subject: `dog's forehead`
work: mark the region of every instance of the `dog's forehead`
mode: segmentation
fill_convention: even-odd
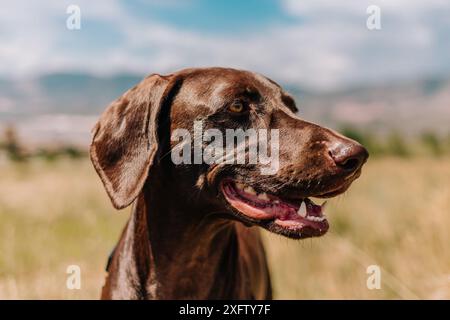
[[[195,97],[195,101],[201,101],[210,105],[216,105],[232,97],[244,94],[255,94],[267,99],[279,97],[281,93],[281,88],[274,82],[259,74],[247,71],[230,69],[211,68],[213,69],[205,69],[193,70],[186,76],[183,87],[191,97]]]
[[[188,114],[192,114],[193,118],[205,117],[219,110],[237,98],[245,98],[255,102],[265,109],[266,113],[276,109],[289,113],[296,112],[295,101],[278,84],[262,75],[248,71],[224,68],[207,68],[205,69],[189,69],[181,71],[176,74],[183,79],[182,84],[175,98],[172,108],[172,115],[177,119],[177,123],[182,123],[189,120]]]

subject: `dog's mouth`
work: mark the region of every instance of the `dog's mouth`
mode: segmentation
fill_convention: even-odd
[[[324,213],[325,205],[326,201],[320,205],[316,204],[308,198],[289,199],[268,193],[258,193],[250,186],[227,179],[221,182],[221,190],[227,202],[248,220],[252,223],[257,224],[273,232],[297,239],[304,238],[321,236],[327,232],[329,225]]]

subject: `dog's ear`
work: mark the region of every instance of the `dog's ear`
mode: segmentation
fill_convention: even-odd
[[[107,192],[115,208],[120,209],[124,208],[131,204],[141,191],[149,173],[150,168],[155,160],[155,156],[158,150],[159,139],[158,134],[158,124],[162,115],[161,110],[171,103],[174,90],[180,85],[175,76],[164,77],[157,75],[151,75],[109,105],[93,129],[93,137],[90,149],[91,160],[104,185]],[[164,112],[165,117],[169,115]]]

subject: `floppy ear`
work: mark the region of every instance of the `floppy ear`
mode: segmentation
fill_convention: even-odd
[[[115,208],[120,209],[124,208],[131,204],[142,189],[158,150],[158,123],[161,109],[169,103],[170,93],[175,84],[175,80],[173,76],[163,77],[156,74],[148,77],[135,87],[129,90],[115,101],[111,103],[102,115],[93,130],[93,137],[90,149],[91,160],[104,185],[107,192]]]

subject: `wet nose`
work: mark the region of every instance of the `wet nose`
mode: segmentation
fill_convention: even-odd
[[[347,141],[343,142],[334,143],[329,149],[329,154],[339,168],[350,173],[356,171],[361,168],[361,167],[368,158],[368,152],[363,146],[358,143],[354,141]]]

